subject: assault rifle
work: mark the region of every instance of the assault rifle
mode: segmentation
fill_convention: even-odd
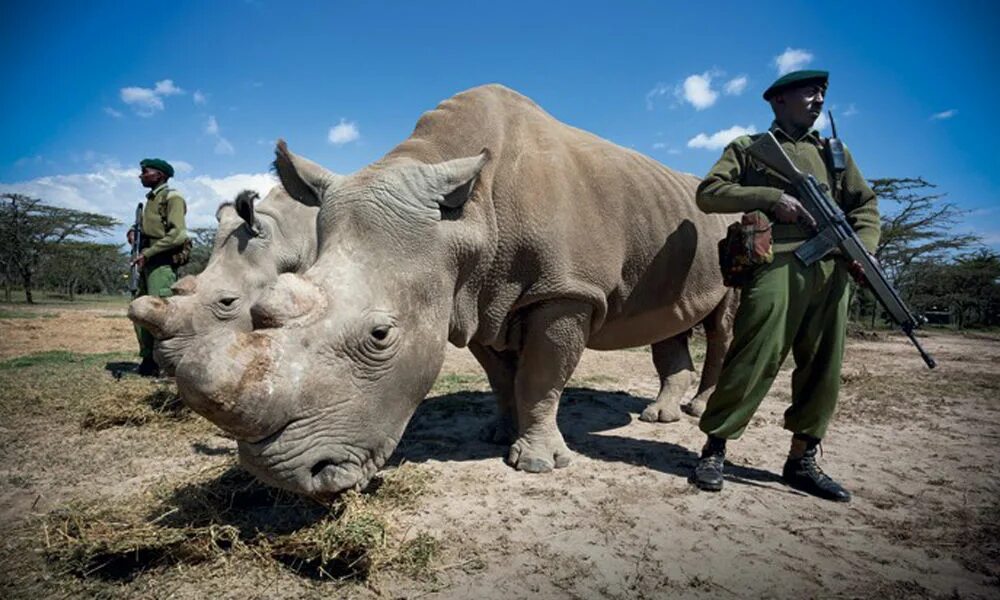
[[[937,362],[922,348],[913,331],[927,320],[911,312],[891,284],[878,263],[866,250],[841,209],[823,190],[813,175],[804,173],[797,169],[785,153],[771,132],[766,132],[748,147],[748,154],[778,174],[794,186],[797,198],[816,221],[816,234],[795,251],[795,256],[808,267],[837,247],[850,260],[856,261],[862,266],[865,279],[874,296],[913,343],[929,368],[934,368]]]
[[[134,295],[138,289],[140,277],[140,268],[133,262],[139,257],[142,247],[141,245],[142,241],[141,224],[143,211],[143,205],[140,201],[137,206],[135,214],[135,220],[133,225],[130,229],[132,235],[132,239],[130,251],[130,258],[132,262],[130,269],[129,291]]]

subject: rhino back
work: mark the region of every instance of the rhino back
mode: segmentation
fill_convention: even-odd
[[[725,292],[717,266],[716,242],[724,236],[727,217],[702,213],[695,204],[696,177],[676,172],[645,156],[558,121],[527,98],[503,86],[489,85],[470,90],[447,100],[421,117],[412,135],[379,162],[406,159],[430,163],[476,154],[486,147],[493,158],[482,171],[474,196],[453,226],[476,229],[476,267],[467,278],[464,302],[477,305],[455,307],[477,323],[458,327],[465,333],[451,338],[461,346],[472,335],[486,344],[502,347],[511,315],[523,307],[552,298],[580,298],[594,306],[591,347],[616,347],[645,344],[679,333],[700,321],[718,304]]]

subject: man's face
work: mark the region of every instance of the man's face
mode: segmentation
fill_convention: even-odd
[[[165,174],[156,169],[148,167],[143,167],[139,176],[141,183],[144,187],[152,189],[160,185],[166,178]]]
[[[826,86],[819,83],[788,89],[775,97],[774,107],[776,116],[779,122],[804,130],[810,128],[821,114],[825,98]]]

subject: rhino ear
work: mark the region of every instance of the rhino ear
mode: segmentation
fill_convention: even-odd
[[[237,214],[242,218],[248,228],[254,235],[258,235],[260,231],[258,222],[255,217],[254,206],[255,200],[259,199],[259,195],[254,190],[244,190],[237,195],[234,203]]]
[[[476,178],[482,169],[490,159],[490,151],[484,148],[479,155],[451,160],[446,162],[420,166],[419,170],[422,180],[419,184],[424,201],[432,201],[445,208],[457,208],[463,205],[470,197]]]
[[[325,192],[339,181],[340,177],[317,164],[293,153],[288,149],[284,140],[278,139],[275,152],[276,156],[273,165],[285,190],[295,199],[301,203],[310,206],[320,206]]]

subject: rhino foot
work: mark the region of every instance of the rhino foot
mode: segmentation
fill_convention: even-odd
[[[699,394],[693,398],[690,402],[681,406],[681,409],[687,414],[694,417],[700,417],[703,413],[706,407],[709,394]]]
[[[507,462],[518,470],[534,473],[548,472],[556,468],[562,468],[569,465],[571,461],[571,452],[565,444],[558,432],[556,435],[546,440],[533,442],[524,437],[517,439],[511,446]]]
[[[639,417],[640,420],[648,422],[658,422],[667,423],[679,421],[681,417],[680,409],[674,401],[667,402],[654,402],[645,408]]]
[[[492,444],[512,444],[516,438],[516,429],[514,425],[513,420],[510,416],[505,415],[497,417],[491,422],[483,427],[480,431],[480,440]]]

